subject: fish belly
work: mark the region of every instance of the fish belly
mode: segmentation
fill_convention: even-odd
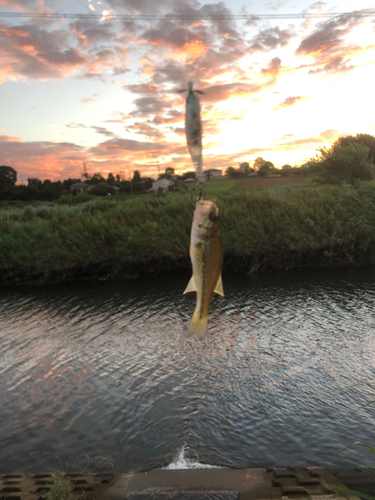
[[[205,244],[192,245],[191,253],[193,268],[193,276],[195,281],[197,297],[197,302],[195,311],[189,327],[189,334],[197,336],[200,339],[204,338],[206,331],[210,301],[220,279],[221,284],[222,250],[221,239],[216,238]]]

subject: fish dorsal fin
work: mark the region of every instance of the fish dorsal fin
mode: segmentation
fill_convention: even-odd
[[[197,289],[195,281],[194,276],[192,276],[184,292],[182,293],[185,294],[190,292],[194,292],[198,290]]]
[[[214,293],[216,293],[222,296],[224,296],[224,294],[222,280],[221,273],[218,280],[218,281],[214,290]]]

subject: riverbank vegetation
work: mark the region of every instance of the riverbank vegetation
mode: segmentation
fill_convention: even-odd
[[[220,211],[224,253],[224,270],[251,272],[302,267],[375,264],[375,187],[372,143],[375,138],[366,135],[367,145],[361,142],[363,134],[341,144],[337,141],[330,149],[320,149],[320,155],[312,161],[307,175],[290,175],[278,178],[224,178],[207,180],[203,193],[206,199],[215,199]],[[0,278],[2,283],[41,283],[82,279],[133,277],[142,274],[190,270],[189,246],[191,223],[198,187],[194,182],[189,184],[189,189],[171,193],[131,194],[124,196],[92,196],[88,192],[74,195],[69,192],[52,201],[26,201],[6,199],[0,200]],[[11,176],[13,171],[5,171]]]
[[[69,198],[69,203],[36,202],[27,204],[18,201],[0,207],[0,276],[3,283],[65,281],[84,278],[131,277],[141,274],[190,270],[191,266],[188,250],[196,192],[145,195],[128,197],[92,198],[87,193]],[[273,186],[262,189],[234,190],[233,186],[224,192],[216,191],[215,198],[220,211],[224,250],[224,270],[235,270],[249,272],[310,266],[349,265],[375,263],[375,181],[357,181],[352,185],[319,185],[307,184]],[[207,181],[207,197],[211,197]],[[220,181],[212,180],[213,186]]]

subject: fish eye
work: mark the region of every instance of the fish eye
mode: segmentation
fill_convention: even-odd
[[[216,216],[215,212],[211,211],[209,214],[209,218],[211,221],[215,220]]]

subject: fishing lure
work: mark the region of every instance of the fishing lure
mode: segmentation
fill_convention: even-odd
[[[204,94],[204,92],[197,90],[193,90],[193,82],[189,81],[187,90],[183,90],[177,91],[180,93],[188,91],[188,95],[186,100],[185,121],[185,132],[189,151],[197,173],[197,181],[201,184],[206,180],[203,174],[202,157],[202,129],[200,113],[200,105],[199,100],[195,93]]]

